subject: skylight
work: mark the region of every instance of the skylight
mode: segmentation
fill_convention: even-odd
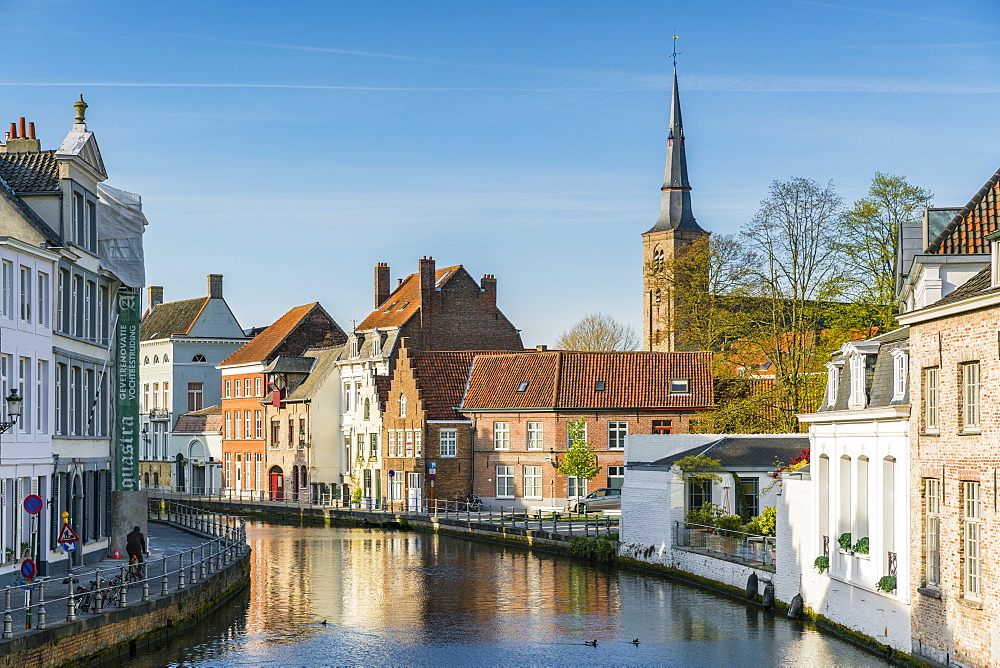
[[[398,310],[401,311],[405,309],[410,303],[410,302],[406,301],[408,302],[403,302],[401,306],[400,306]]]
[[[529,381],[524,381],[519,384],[517,389],[516,391],[517,393],[521,393],[525,392],[529,385]]]
[[[394,308],[399,302],[397,301],[398,302],[394,302],[387,307],[384,312],[384,313],[388,313],[392,311]]]
[[[604,392],[605,390],[605,381],[601,380],[603,381],[596,381],[595,384],[594,391],[597,392]]]

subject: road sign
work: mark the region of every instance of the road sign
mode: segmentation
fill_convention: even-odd
[[[23,502],[23,507],[25,511],[31,514],[36,514],[40,512],[44,506],[44,501],[39,495],[28,495]]]
[[[388,472],[388,476],[391,478],[395,476],[395,471],[393,470],[389,470]]]
[[[428,464],[428,468],[430,473],[436,473],[436,462],[429,462]]]
[[[432,481],[436,480],[436,474],[432,473],[431,473],[429,474],[428,475],[428,479]]]
[[[22,563],[20,569],[21,574],[24,578],[29,580],[33,578],[36,572],[36,567],[34,561],[30,559],[25,559]]]
[[[74,552],[77,548],[77,542],[65,542],[67,543],[62,543],[62,547],[65,552],[70,553]]]
[[[78,535],[68,523],[64,523],[57,538],[57,542],[62,543],[77,542],[80,540]]]

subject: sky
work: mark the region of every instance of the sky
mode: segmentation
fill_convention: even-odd
[[[433,255],[439,267],[463,264],[472,276],[497,275],[499,306],[522,333],[525,345],[551,344],[581,316],[600,310],[641,329],[642,235],[657,219],[665,155],[673,35],[679,35],[677,57],[694,212],[701,227],[719,234],[735,234],[752,219],[771,182],[799,176],[832,183],[848,203],[863,197],[875,171],[900,175],[933,192],[936,206],[963,206],[1000,166],[1000,18],[996,0],[827,2],[796,0],[653,2],[556,1],[460,2],[226,2],[125,3],[3,0],[4,36],[0,44],[0,128],[22,116],[35,123],[44,149],[56,148],[73,123],[73,103],[81,92],[88,103],[87,122],[99,142],[112,186],[140,194],[149,223],[144,239],[148,285],[164,285],[166,301],[205,296],[205,275],[224,273],[226,298],[243,327],[267,325],[293,306],[318,300],[346,330],[373,309],[373,266],[388,261],[394,279],[416,271],[419,257]]]

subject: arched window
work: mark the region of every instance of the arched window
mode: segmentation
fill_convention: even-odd
[[[154,365],[159,364],[159,357],[154,355],[153,362]]]
[[[363,417],[364,420],[370,420],[370,405],[371,403],[369,398],[365,398],[364,402]]]
[[[159,486],[159,476],[158,472],[154,472],[153,475],[153,485],[155,486]]]
[[[150,475],[148,471],[144,474],[144,486],[148,488],[150,484]]]
[[[406,417],[407,400],[405,394],[401,394],[399,401],[399,417]]]
[[[207,361],[206,357],[202,354],[197,354],[192,357],[192,362],[199,362],[203,363]]]
[[[851,458],[845,455],[840,458],[840,463],[838,479],[839,492],[838,527],[838,536],[852,533],[852,463]]]
[[[168,355],[165,354],[163,358],[163,362],[164,364],[169,363],[169,359]]]
[[[143,363],[145,365],[149,365],[150,363],[150,359],[147,355],[146,357],[145,355]]]

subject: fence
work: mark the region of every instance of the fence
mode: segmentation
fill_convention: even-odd
[[[14,637],[14,619],[24,617],[24,631],[45,629],[56,620],[74,621],[82,615],[98,615],[111,608],[123,608],[193,586],[228,566],[242,556],[247,549],[245,523],[242,518],[211,512],[166,500],[161,508],[150,513],[152,519],[159,519],[208,537],[206,541],[189,549],[151,561],[88,571],[71,572],[65,577],[43,578],[19,587],[4,589],[2,639]],[[13,596],[23,590],[24,605],[14,605]],[[47,598],[47,594],[64,591],[65,595]]]
[[[752,564],[758,564],[770,569],[774,569],[775,557],[775,538],[691,523],[674,521],[674,546],[686,548],[703,553],[720,556]]]

